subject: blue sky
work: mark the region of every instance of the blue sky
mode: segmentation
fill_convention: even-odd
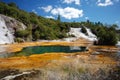
[[[59,13],[60,16],[61,14],[61,20],[64,21],[68,22],[75,21],[77,22],[89,20],[94,22],[98,22],[99,21],[105,24],[113,24],[115,23],[119,25],[120,27],[120,0],[1,0],[7,3],[11,2],[15,2],[19,7],[20,8],[24,10],[29,12],[33,12],[37,14],[38,15],[40,15],[48,18],[52,18],[56,19]]]

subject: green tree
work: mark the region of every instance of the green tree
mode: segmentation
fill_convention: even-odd
[[[4,14],[4,15],[12,17],[21,22],[27,26],[26,30],[19,30],[19,24],[17,29],[16,27],[15,33],[15,37],[19,39],[16,40],[20,41],[20,39],[28,41],[28,40],[47,39],[59,39],[67,37],[69,37],[65,34],[68,33],[70,31],[70,27],[78,28],[79,27],[84,25],[86,27],[81,27],[83,28],[80,30],[84,33],[87,33],[86,28],[84,28],[87,27],[91,29],[94,34],[99,38],[99,40],[98,44],[101,45],[115,45],[118,40],[118,36],[120,39],[120,30],[117,30],[118,26],[116,24],[110,25],[106,25],[100,22],[92,22],[88,20],[85,22],[63,22],[61,21],[61,17],[59,14],[57,20],[53,19],[48,19],[41,16],[39,16],[33,13],[29,13],[23,10],[19,9],[15,3],[9,3],[7,4],[3,2],[0,2],[0,14]]]
[[[15,32],[15,36],[17,37],[21,37],[25,39],[28,37],[29,33],[29,31],[25,30],[19,30]]]
[[[18,8],[18,6],[14,3],[12,2],[7,4],[10,6],[16,8]]]
[[[59,13],[57,20],[57,21],[61,22],[61,17]]]
[[[36,30],[34,36],[35,36],[35,40],[41,39],[40,38],[40,34],[38,30]]]
[[[116,44],[118,40],[116,32],[112,31],[107,30],[109,31],[105,30],[107,31],[104,30],[101,30],[101,32],[100,30],[98,34],[99,38],[98,44],[101,45],[115,45]]]

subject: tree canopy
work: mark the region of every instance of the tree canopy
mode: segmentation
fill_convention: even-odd
[[[14,3],[9,3],[7,4],[3,2],[0,2],[0,14],[4,14],[4,15],[12,17],[19,21],[23,23],[27,26],[26,30],[22,30],[18,31],[15,32],[15,37],[17,38],[16,41],[18,40],[19,41],[23,39],[26,40],[30,40],[47,39],[59,39],[64,38],[69,36],[65,33],[69,32],[70,28],[70,27],[74,27],[75,28],[80,27],[82,28],[82,32],[85,33],[86,33],[86,29],[84,28],[86,27],[90,28],[94,34],[98,37],[98,45],[115,45],[120,38],[120,30],[116,29],[119,27],[115,24],[111,25],[106,25],[100,22],[91,22],[88,20],[84,22],[74,22],[76,21],[70,22],[63,22],[61,21],[61,17],[59,14],[57,20],[49,18],[45,18],[41,16],[39,16],[32,12],[29,13],[23,10],[19,9],[19,7]],[[83,27],[84,25],[85,27]]]

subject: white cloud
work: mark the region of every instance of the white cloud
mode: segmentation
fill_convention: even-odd
[[[55,17],[51,16],[45,16],[46,18],[50,18],[55,19]]]
[[[90,19],[88,18],[90,17],[85,17],[86,20]]]
[[[80,0],[64,0],[63,3],[65,3],[70,4],[74,2],[76,5],[80,5]]]
[[[62,16],[60,17],[64,17],[66,19],[78,18],[83,16],[83,10],[80,10],[75,8],[69,7],[65,7],[67,8],[55,8],[52,10],[51,11],[52,14],[54,15],[58,15],[58,14]]]
[[[39,9],[42,9],[46,12],[50,12],[52,10],[52,6],[50,5],[49,5],[45,7],[39,7]]]
[[[104,2],[101,1],[103,0],[98,0],[97,3],[98,6],[106,6],[113,5],[113,2],[110,0],[104,0]]]
[[[37,12],[34,8],[32,11],[33,12],[36,14],[37,14]]]

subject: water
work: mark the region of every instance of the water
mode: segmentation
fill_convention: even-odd
[[[22,55],[27,56],[34,54],[38,54],[49,53],[55,52],[60,53],[58,52],[70,53],[77,52],[86,51],[86,47],[74,46],[32,46],[30,47],[26,47],[24,48],[19,52],[14,53],[16,57],[17,56],[24,56]]]
[[[117,57],[118,55],[120,58],[120,51],[118,51],[117,53]]]

